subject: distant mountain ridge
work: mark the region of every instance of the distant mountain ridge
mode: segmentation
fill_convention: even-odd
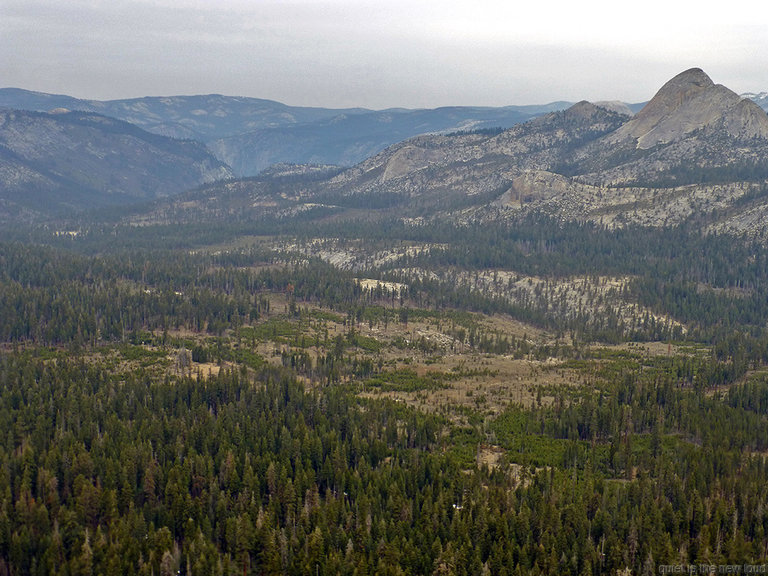
[[[217,95],[150,97],[105,101],[87,100],[14,88],[1,88],[0,107],[47,112],[56,109],[78,110],[97,113],[130,122],[150,132],[176,138],[194,139],[206,144],[219,160],[229,165],[237,176],[252,176],[275,164],[330,164],[352,166],[398,142],[422,134],[510,127],[544,114],[570,107],[572,103],[562,101],[544,105],[493,107],[446,107],[434,109],[412,109],[396,108],[376,111],[363,108],[334,109],[291,106],[265,99]],[[645,104],[627,104],[619,102],[601,102],[597,104],[615,111],[636,112]],[[768,93],[742,95],[768,110]]]
[[[176,138],[193,139],[205,142],[254,130],[310,123],[339,115],[366,112],[363,108],[335,110],[320,108],[290,106],[269,100],[254,98],[223,96],[218,94],[185,96],[149,97],[103,101],[80,99],[65,95],[57,95],[12,88],[2,88],[0,92],[0,108],[8,108],[46,112],[59,108],[96,113],[116,118],[136,125],[150,132]]]
[[[491,108],[456,107],[427,110],[407,110],[397,109],[341,115],[307,124],[262,129],[210,142],[209,146],[220,159],[228,163],[237,174],[253,175],[273,164],[283,163],[304,164],[334,164],[342,166],[352,166],[396,143],[421,134],[478,130],[510,127],[547,112],[565,107],[565,103],[555,103],[546,106]]]
[[[376,111],[362,108],[334,109],[290,106],[269,100],[215,95],[154,97],[108,101],[82,100],[64,95],[54,95],[11,88],[0,89],[0,107],[47,112],[56,109],[78,110],[97,113],[130,122],[150,132],[177,138],[190,138],[205,143],[221,161],[231,166],[238,176],[253,176],[271,165],[281,163],[302,164],[306,163],[351,166],[395,143],[419,134],[491,128],[506,128],[548,112],[568,107],[571,103],[557,102],[545,105],[493,107],[446,107],[434,109],[406,109],[398,108]]]
[[[125,113],[137,114],[146,121],[207,119],[211,131],[236,128],[235,117],[250,117],[273,126],[207,143],[240,174],[258,165],[261,176],[237,182],[229,180],[159,204],[164,220],[244,219],[278,217],[323,207],[336,213],[363,209],[406,218],[452,219],[464,222],[514,218],[520,213],[545,212],[566,219],[590,220],[617,226],[630,222],[654,226],[674,225],[698,217],[702,226],[737,233],[768,234],[768,155],[768,117],[757,104],[714,82],[698,67],[671,78],[642,109],[619,102],[582,102],[536,116],[543,108],[445,108],[434,110],[340,111],[302,123],[282,105],[268,102],[268,111],[244,113],[254,102],[217,96],[144,99],[114,105]],[[233,172],[198,142],[173,140],[144,131],[131,124],[90,113],[66,112],[67,98],[37,94],[30,102],[59,108],[59,114],[2,112],[5,118],[26,119],[26,132],[10,121],[0,125],[0,208],[50,210],[160,199],[218,178],[232,178]],[[495,128],[523,113],[535,116],[508,129]],[[25,92],[0,91],[8,99],[26,98]],[[311,168],[282,160],[299,155]],[[326,114],[315,109],[303,109],[302,114]],[[150,212],[141,217],[149,223],[156,217]],[[354,164],[344,170],[330,165]],[[224,118],[221,125],[210,118]]]
[[[232,176],[230,169],[218,160],[200,143],[190,140],[182,141],[150,133],[128,123],[109,117],[83,112],[46,113],[16,110],[0,110],[0,221],[10,218],[24,219],[101,206],[128,204],[172,195],[199,185]]]
[[[280,217],[323,205],[340,219],[347,212],[357,218],[360,210],[414,220],[456,221],[464,224],[511,219],[527,213],[543,213],[565,220],[592,221],[610,226],[623,226],[632,223],[647,226],[671,226],[687,223],[705,230],[768,237],[768,117],[758,105],[713,82],[701,69],[690,69],[670,79],[635,116],[612,104],[580,102],[565,110],[550,113],[497,133],[439,134],[418,136],[397,144],[340,173],[329,173],[328,178],[302,181],[294,175],[290,180],[268,177],[222,185],[184,196],[184,215],[171,203],[163,208],[163,217],[194,218],[196,205],[200,215],[226,214],[229,219],[261,218],[268,213]]]

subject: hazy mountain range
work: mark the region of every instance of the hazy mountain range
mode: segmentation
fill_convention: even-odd
[[[131,123],[152,133],[175,138],[194,139],[206,144],[219,160],[228,164],[238,176],[252,176],[273,164],[282,163],[302,164],[309,163],[351,166],[395,143],[418,134],[494,128],[506,128],[548,112],[569,107],[568,102],[556,102],[544,105],[498,107],[447,107],[435,109],[390,109],[377,111],[360,108],[348,109],[332,109],[289,106],[269,100],[214,95],[157,97],[107,101],[83,100],[63,95],[53,95],[11,88],[0,89],[0,108],[5,108],[49,112],[53,110],[77,110],[105,115]]]
[[[109,117],[84,112],[44,113],[16,110],[0,110],[0,219],[50,215],[104,205],[133,203],[175,194],[206,182],[233,177],[229,167],[217,160],[202,143],[191,140],[177,140],[149,133],[131,124]]]
[[[555,103],[544,106],[492,108],[444,108],[433,110],[335,110],[291,107],[264,100],[209,95],[96,102],[11,89],[0,90],[0,106],[50,112],[0,112],[0,209],[7,218],[51,214],[68,207],[75,209],[169,197],[215,180],[227,180],[156,204],[139,218],[149,221],[284,217],[318,209],[338,215],[362,209],[411,218],[448,218],[461,221],[503,218],[538,210],[570,219],[593,220],[614,225],[634,222],[646,225],[677,224],[696,217],[707,228],[763,235],[763,192],[768,174],[768,117],[758,103],[766,104],[765,94],[742,97],[714,82],[700,69],[690,69],[667,82],[648,104],[631,106],[618,102]],[[257,173],[258,177],[237,182],[232,176]]]
[[[358,218],[360,209],[412,219],[435,219],[471,222],[511,218],[534,211],[572,220],[589,220],[619,227],[629,222],[652,226],[675,225],[690,221],[708,230],[765,235],[768,200],[768,116],[758,105],[713,82],[701,69],[690,69],[673,78],[634,116],[617,110],[616,106],[583,102],[495,133],[425,135],[403,141],[347,170],[320,179],[316,171],[302,180],[300,168],[271,172],[252,180],[215,185],[156,207],[154,213],[142,217],[170,222],[195,218],[257,219],[267,214],[282,217],[322,207],[336,219],[348,213]]]

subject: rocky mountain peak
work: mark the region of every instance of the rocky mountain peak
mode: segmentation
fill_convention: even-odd
[[[705,72],[698,68],[692,68],[677,75],[664,84],[652,99],[636,116],[639,125],[656,124],[661,120],[674,114],[682,109],[689,108],[692,103],[700,104],[701,96],[719,89]]]
[[[679,74],[667,82],[635,117],[610,137],[611,142],[635,140],[639,149],[646,149],[680,140],[694,131],[707,128],[725,132],[731,137],[739,139],[754,138],[768,138],[768,116],[754,103],[743,99],[734,92],[723,86],[715,83],[700,68],[692,68]]]
[[[678,74],[664,84],[658,93],[675,92],[688,90],[694,88],[705,88],[714,86],[714,83],[708,75],[700,68],[695,67],[684,71]]]

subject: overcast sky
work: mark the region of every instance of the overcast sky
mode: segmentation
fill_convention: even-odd
[[[448,105],[479,105],[542,104],[557,100],[618,100],[637,102],[648,100],[666,80],[689,67],[702,67],[714,81],[739,92],[768,90],[768,7],[758,2],[690,2],[647,0],[631,3],[613,1],[413,0],[0,0],[0,86],[67,94],[83,98],[112,99],[143,96],[216,93],[274,99],[291,105],[431,108]]]

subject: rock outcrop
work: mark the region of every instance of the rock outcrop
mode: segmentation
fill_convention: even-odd
[[[692,68],[670,79],[635,117],[609,137],[607,141],[619,143],[629,139],[636,141],[637,148],[645,149],[682,140],[697,131],[723,132],[733,138],[744,140],[755,138],[768,139],[768,115],[754,102],[742,98],[724,86],[715,83],[700,68]]]

